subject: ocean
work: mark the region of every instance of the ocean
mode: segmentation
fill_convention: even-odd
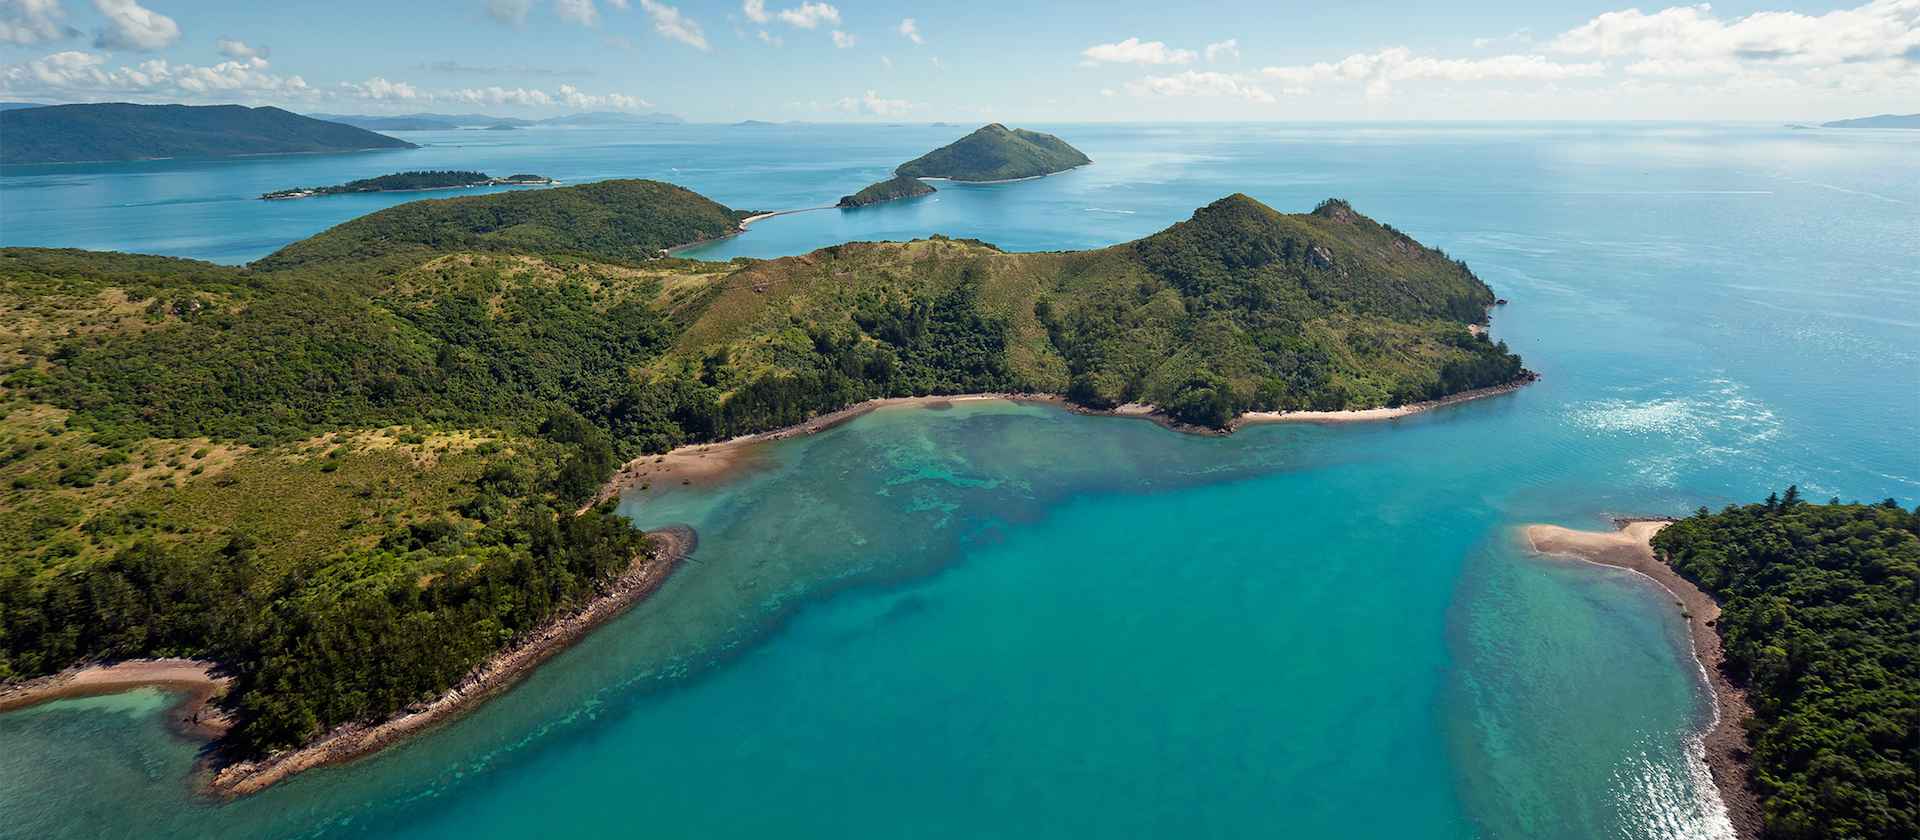
[[[1731,836],[1695,741],[1713,713],[1672,599],[1632,573],[1527,554],[1514,529],[1532,521],[1600,529],[1615,514],[1672,514],[1756,499],[1795,482],[1809,499],[1920,499],[1920,139],[1911,132],[1672,124],[1038,125],[1085,150],[1094,165],[1037,181],[973,186],[941,182],[936,196],[875,207],[782,215],[690,255],[778,257],[844,241],[950,234],[1024,251],[1088,248],[1145,236],[1234,191],[1294,213],[1333,196],[1465,261],[1505,299],[1492,326],[1544,379],[1519,392],[1381,424],[1255,426],[1225,439],[1184,436],[1147,423],[995,401],[881,410],[822,434],[768,446],[757,468],[721,486],[679,488],[621,507],[642,526],[688,522],[702,534],[698,554],[654,596],[473,714],[392,751],[227,804],[195,800],[187,777],[197,748],[161,728],[162,692],[62,701],[0,717],[0,837],[1024,836],[1650,838]],[[542,173],[570,183],[623,176],[668,179],[735,207],[768,210],[826,206],[967,127],[824,125],[407,133],[423,149],[350,155],[0,169],[0,244],[100,248],[242,262],[352,217],[423,193],[257,202],[257,193],[423,167]]]

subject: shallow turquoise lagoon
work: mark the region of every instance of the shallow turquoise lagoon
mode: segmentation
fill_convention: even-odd
[[[834,242],[943,232],[1023,248],[1085,247],[1138,237],[1234,190],[1294,211],[1332,194],[1464,259],[1508,300],[1493,328],[1546,377],[1522,392],[1381,425],[1256,427],[1226,439],[1180,436],[1147,423],[992,401],[880,411],[824,434],[771,446],[758,470],[722,487],[682,489],[622,508],[643,525],[689,522],[702,532],[700,551],[659,593],[475,714],[398,750],[225,805],[194,801],[185,780],[196,749],[159,728],[160,693],[55,703],[0,719],[0,836],[183,837],[861,836],[1724,837],[1728,832],[1691,740],[1711,713],[1672,602],[1643,578],[1525,554],[1512,529],[1533,520],[1599,528],[1608,513],[1677,513],[1752,498],[1795,481],[1813,498],[1920,498],[1920,267],[1920,145],[1887,132],[1790,132],[1755,126],[1045,126],[1087,150],[1095,166],[1038,182],[945,190],[933,200],[771,219],[710,255],[793,253]],[[674,179],[740,207],[796,207],[854,190],[953,130],[804,127],[743,142],[729,126],[626,132],[514,132],[498,146],[433,145],[386,160],[301,158],[296,176],[261,162],[0,173],[0,244],[73,244],[243,260],[358,212],[313,200],[248,236],[200,219],[281,210],[220,197],[405,168],[475,167],[581,178],[626,175]],[[145,190],[197,205],[206,216],[124,211],[104,197]]]

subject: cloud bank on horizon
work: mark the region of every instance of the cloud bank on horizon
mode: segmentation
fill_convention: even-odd
[[[0,0],[0,97],[46,101],[230,102],[391,113],[452,105],[534,112],[671,108],[723,120],[787,110],[789,116],[892,119],[1028,114],[1050,119],[1261,119],[1479,117],[1790,118],[1871,108],[1920,110],[1920,0],[1877,0],[1814,14],[1785,9],[1723,15],[1708,4],[1563,13],[1550,29],[1525,19],[1506,32],[1438,33],[1409,19],[1407,33],[1380,32],[1380,42],[1344,44],[1291,32],[1210,30],[1205,21],[1168,13],[1158,32],[1137,31],[1156,7],[1124,16],[1138,29],[1104,38],[1084,33],[1106,24],[1036,16],[1030,31],[1005,32],[985,0],[976,8],[894,3],[847,9],[822,0],[458,0],[414,16],[345,10],[293,33],[251,4],[205,0]],[[562,75],[595,76],[595,83],[551,84]],[[359,22],[373,18],[391,32],[361,33]],[[503,84],[459,84],[484,71]],[[411,49],[381,49],[380,37],[397,38]]]

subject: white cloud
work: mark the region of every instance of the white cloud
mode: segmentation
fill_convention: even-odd
[[[1225,59],[1239,60],[1240,54],[1237,39],[1230,39],[1220,42],[1208,44],[1203,51],[1205,57],[1208,62],[1213,62]]]
[[[777,17],[784,22],[796,27],[806,29],[813,29],[823,24],[840,25],[841,17],[837,8],[829,4],[821,2],[806,2],[797,7],[782,10],[777,13]]]
[[[891,58],[887,56],[881,56],[880,60],[884,67],[889,70],[893,69],[894,64]]]
[[[664,37],[684,43],[704,51],[710,49],[705,35],[698,23],[686,16],[676,7],[649,0],[639,0],[641,6],[652,21],[656,32]]]
[[[59,0],[0,0],[0,43],[28,45],[74,37],[80,34],[78,30],[64,23],[65,11]]]
[[[1729,21],[1714,17],[1708,4],[1667,8],[1650,14],[1634,9],[1605,13],[1553,39],[1551,50],[1572,55],[1642,59],[1642,73],[1670,67],[1690,73],[1706,68],[1740,66],[1828,67],[1865,62],[1920,62],[1920,0],[1874,0],[1856,8],[1837,10],[1815,16],[1792,12],[1759,12]]]
[[[923,37],[914,18],[904,18],[898,26],[898,32],[913,43],[919,45],[924,43]]]
[[[779,46],[783,44],[783,39],[778,36],[774,36],[765,30],[759,30],[756,35],[761,41],[772,46]]]
[[[875,90],[867,90],[861,98],[847,97],[837,100],[836,107],[843,111],[880,116],[898,116],[906,114],[919,106],[906,100],[881,98]]]
[[[1300,92],[1314,82],[1341,81],[1364,83],[1367,96],[1377,98],[1389,95],[1394,83],[1421,80],[1468,82],[1503,80],[1512,81],[1552,81],[1603,76],[1605,66],[1597,62],[1570,64],[1557,63],[1543,56],[1513,54],[1480,59],[1440,59],[1416,55],[1404,47],[1394,47],[1371,53],[1356,53],[1337,62],[1263,68],[1262,75],[1289,84],[1288,92]]]
[[[487,14],[499,22],[517,26],[524,23],[532,4],[532,0],[488,0],[486,7]]]
[[[1238,98],[1255,103],[1272,103],[1276,101],[1274,96],[1244,76],[1215,72],[1199,72],[1189,70],[1166,76],[1152,76],[1126,83],[1125,90],[1134,96],[1199,97],[1221,97]]]
[[[130,66],[110,67],[107,55],[82,51],[64,51],[26,62],[0,67],[0,93],[12,96],[52,98],[68,101],[251,102],[284,105],[332,102],[359,107],[415,108],[434,102],[548,108],[629,110],[652,106],[646,100],[622,93],[590,94],[563,83],[555,93],[537,89],[492,87],[433,91],[381,76],[316,89],[298,75],[283,76],[268,72],[268,61],[258,56],[202,66],[152,59]]]
[[[831,35],[834,45],[838,48],[850,48],[856,45],[857,41],[857,37],[837,29],[832,31]]]
[[[271,98],[277,101],[308,96],[312,90],[300,76],[282,76],[266,72],[267,61],[257,57],[244,61],[228,61],[209,66],[171,63],[158,58],[131,66],[108,68],[106,55],[81,51],[65,51],[0,69],[0,91],[12,94],[80,101],[102,98],[149,98],[169,101],[214,99],[225,102],[241,99]]]
[[[180,28],[173,19],[141,6],[134,0],[94,0],[94,7],[105,20],[105,25],[97,34],[95,45],[100,48],[136,51],[152,51],[170,46],[180,38]]]
[[[1196,53],[1191,50],[1169,48],[1164,42],[1142,42],[1137,38],[1129,38],[1118,43],[1095,45],[1084,50],[1082,54],[1087,63],[1130,63],[1158,65],[1191,63],[1196,57]]]
[[[555,13],[561,20],[585,26],[597,26],[599,19],[599,12],[592,0],[553,0]]]
[[[260,58],[264,59],[270,54],[266,48],[256,48],[236,39],[221,38],[217,40],[217,48],[222,55],[230,59],[238,60]]]
[[[756,23],[768,23],[771,17],[766,10],[765,0],[744,0],[742,8],[744,14],[749,21]]]

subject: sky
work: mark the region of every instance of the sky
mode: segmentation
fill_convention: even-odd
[[[878,0],[265,0],[0,0],[0,99],[45,102],[125,101],[275,105],[305,113],[386,114],[425,112],[545,116],[581,111],[669,112],[696,121],[1184,121],[1598,119],[1811,121],[1882,113],[1920,113],[1920,0],[1623,5],[1623,0],[1455,0],[1448,2],[1229,0],[1202,3],[994,0],[883,3]]]

